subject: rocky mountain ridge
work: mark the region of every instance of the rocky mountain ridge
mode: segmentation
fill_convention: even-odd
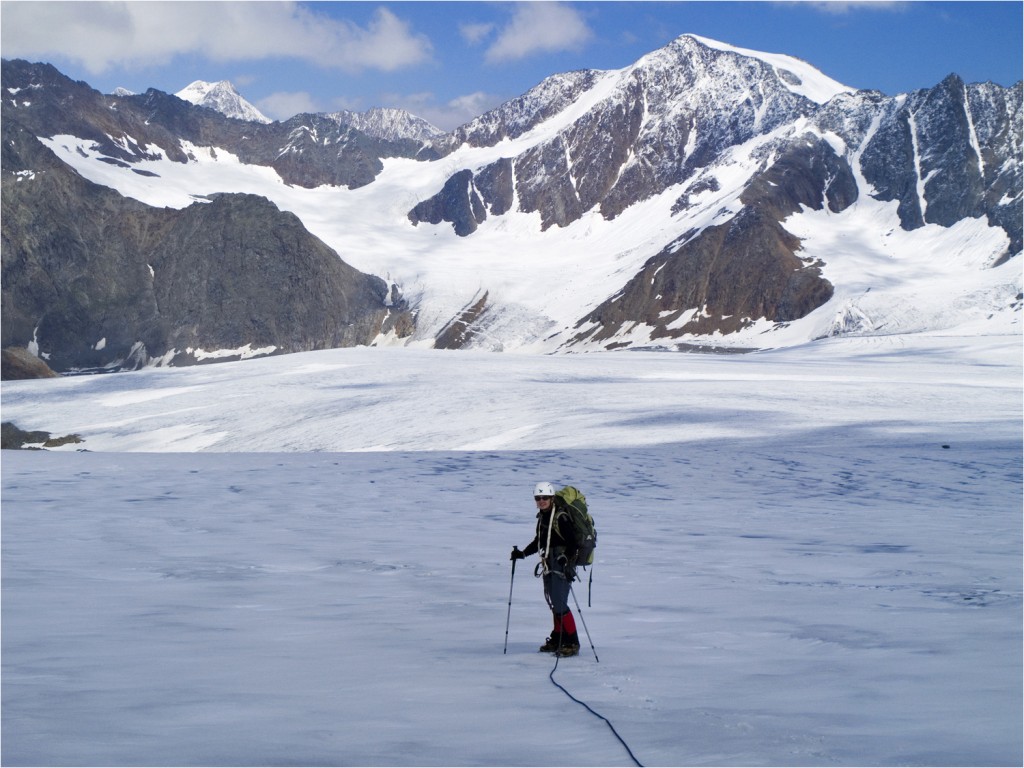
[[[387,141],[401,141],[410,140],[426,142],[444,135],[443,131],[427,121],[401,109],[376,107],[362,112],[346,110],[328,113],[329,117],[375,138]]]
[[[272,167],[286,183],[311,188],[326,184],[355,188],[370,183],[382,169],[382,158],[412,156],[422,148],[422,142],[407,138],[389,140],[372,137],[325,114],[300,114],[286,121],[265,124],[225,117],[218,111],[151,88],[144,94],[117,96],[100,94],[85,83],[72,81],[50,65],[4,60],[2,66],[3,109],[5,119],[15,120],[38,136],[72,135],[93,141],[110,163],[129,163],[164,157],[179,164],[189,162],[189,145],[218,148],[236,155],[241,162]]]
[[[270,167],[291,190],[341,189],[338,212],[372,233],[352,240],[342,222],[319,221],[317,232],[339,253],[362,257],[367,270],[408,292],[420,280],[410,309],[393,286],[373,289],[382,305],[395,303],[394,338],[441,347],[506,348],[512,339],[544,349],[602,349],[649,344],[721,343],[816,318],[805,333],[870,332],[882,321],[840,319],[870,315],[840,265],[840,254],[796,225],[815,212],[846,222],[858,215],[884,239],[894,225],[923,244],[972,220],[987,233],[963,246],[964,269],[995,269],[1021,253],[1021,85],[966,84],[954,74],[932,89],[894,96],[845,88],[797,59],[742,51],[694,36],[683,36],[620,71],[585,70],[551,76],[517,99],[441,136],[406,116],[387,112],[301,115],[283,123],[263,124],[236,120],[157,91],[131,96],[104,96],[44,65],[3,62],[3,121],[34,137],[75,136],[59,155],[84,175],[110,179],[95,162],[116,170],[125,194],[142,183],[157,200],[163,161],[190,168],[200,147],[214,158],[226,151],[245,167]],[[486,263],[469,267],[464,288],[453,288],[447,271],[433,283],[423,270],[453,254],[498,248],[506,261],[524,258],[501,247],[502,241],[567,257],[561,276],[592,293],[529,307],[498,288]],[[1020,314],[1020,275],[986,290],[983,305]],[[204,217],[203,251],[212,259],[237,213]],[[616,236],[587,241],[579,256],[566,256],[554,243],[586,223],[585,231],[610,229]],[[4,344],[33,344],[28,316],[10,324],[5,300]],[[371,190],[365,200],[386,200],[387,210],[356,207],[344,190]],[[240,322],[236,339],[259,349],[257,327]],[[662,211],[655,226],[628,225],[640,210]],[[4,197],[17,215],[16,183],[4,175]],[[868,240],[864,246],[886,263],[886,240]],[[352,343],[319,329],[311,333],[321,344]],[[348,241],[374,243],[379,255],[338,245]],[[145,218],[130,197],[122,197],[124,216]],[[8,241],[26,249],[31,231],[12,232]],[[207,324],[206,304],[190,304],[188,314]],[[285,189],[278,204],[303,209],[298,197]],[[8,167],[30,173],[38,161],[21,159]],[[592,280],[586,274],[604,262],[616,265]],[[537,226],[515,241],[499,234]],[[393,205],[407,219],[404,227],[388,212]],[[201,207],[219,199],[196,192]],[[219,289],[226,300],[234,289],[226,280]],[[381,175],[387,162],[403,171]],[[949,296],[951,306],[976,300]],[[33,200],[45,210],[58,200]],[[437,236],[447,229],[461,244]],[[5,240],[4,285],[9,283]],[[379,315],[367,327],[384,328]]]
[[[879,201],[896,201],[901,227],[910,231],[931,223],[946,227],[979,216],[1006,232],[1009,242],[993,266],[1020,254],[1022,246],[1021,197],[1021,86],[967,85],[954,74],[932,89],[894,97],[839,88],[821,104],[799,93],[800,76],[752,57],[706,45],[698,38],[685,36],[627,69],[612,73],[583,72],[550,78],[520,99],[478,119],[431,146],[441,157],[462,143],[485,147],[527,132],[564,106],[590,99],[590,106],[523,152],[476,169],[461,169],[432,197],[418,204],[408,216],[415,223],[450,222],[459,236],[469,236],[488,218],[509,212],[514,197],[520,211],[540,213],[542,228],[567,226],[593,209],[612,220],[627,208],[672,188],[680,188],[675,211],[694,209],[693,198],[722,189],[717,172],[735,148],[756,142],[752,173],[739,188],[731,222],[708,228],[681,248],[665,247],[624,288],[579,321],[579,328],[596,324],[599,330],[577,334],[572,341],[608,339],[637,322],[653,328],[651,339],[733,332],[761,317],[783,323],[805,316],[833,296],[818,267],[799,258],[801,244],[779,227],[786,217],[803,209],[845,210],[864,193]],[[699,309],[694,321],[678,324],[681,315]]]
[[[751,57],[709,47],[686,35],[629,68],[613,73],[580,72],[549,78],[532,91],[430,145],[441,158],[461,145],[490,146],[505,138],[515,138],[569,105],[597,92],[593,106],[512,161],[521,211],[539,210],[544,227],[564,226],[595,206],[608,219],[640,200],[679,184],[700,188],[700,175],[730,149],[784,128],[762,155],[802,142],[807,133],[837,136],[842,146],[821,148],[848,166],[855,153],[872,194],[879,200],[899,200],[901,222],[908,229],[932,222],[947,226],[967,216],[987,216],[995,225],[1004,227],[1011,240],[1007,256],[1021,251],[1020,206],[1011,204],[1021,192],[1021,87],[1005,88],[991,84],[967,85],[954,74],[932,89],[888,98],[877,92],[840,92],[821,105],[794,91],[790,82],[798,76]],[[487,182],[498,171],[495,164],[473,172],[484,181],[476,189],[484,210],[503,205],[508,189]],[[459,220],[453,211],[441,218],[470,231],[474,222]],[[452,204],[462,210],[481,210],[481,206]]]
[[[426,142],[444,135],[444,131],[403,109],[375,107],[362,112],[349,110],[324,113],[324,116],[335,121],[341,126],[346,126],[361,132],[373,138],[391,142],[415,141]],[[246,121],[267,124],[274,122],[244,98],[230,81],[211,82],[195,81],[176,93],[177,97],[196,105],[210,108],[229,118]],[[113,94],[119,96],[132,96],[131,92],[119,89]]]

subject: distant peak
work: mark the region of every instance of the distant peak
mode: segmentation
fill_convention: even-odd
[[[193,104],[210,108],[223,114],[228,117],[253,122],[268,123],[273,122],[261,113],[256,107],[242,97],[230,81],[224,80],[212,83],[200,80],[196,80],[174,95]]]
[[[426,141],[436,138],[445,133],[427,121],[412,114],[405,110],[396,108],[374,107],[364,112],[344,111],[332,113],[328,116],[341,123],[345,123],[362,132],[374,137],[392,141],[406,139]]]

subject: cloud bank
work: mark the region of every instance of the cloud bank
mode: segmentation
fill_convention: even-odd
[[[90,73],[100,74],[118,66],[163,65],[178,55],[197,54],[218,62],[259,60],[274,57],[298,59],[322,67],[354,72],[369,69],[393,71],[430,61],[433,47],[427,37],[414,33],[406,22],[382,6],[365,26],[334,18],[291,2],[6,2],[2,3],[3,24],[0,39],[5,58],[47,59],[54,56],[78,62]]]
[[[508,24],[499,31],[497,39],[486,51],[486,61],[493,64],[522,59],[536,53],[546,53],[580,49],[594,37],[593,32],[580,13],[570,6],[555,2],[525,2],[514,4],[513,16]]]

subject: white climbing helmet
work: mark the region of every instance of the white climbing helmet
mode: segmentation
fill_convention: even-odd
[[[553,497],[555,494],[554,486],[549,482],[540,482],[535,485],[534,496],[542,496]]]

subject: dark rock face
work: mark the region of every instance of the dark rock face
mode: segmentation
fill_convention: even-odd
[[[133,368],[159,358],[178,363],[195,362],[198,350],[274,347],[278,353],[370,343],[379,332],[412,325],[406,308],[381,279],[355,271],[305,229],[297,217],[254,195],[220,195],[182,210],[154,209],[82,179],[15,121],[3,121],[2,237],[2,346],[24,347],[34,342],[55,371]]]
[[[814,134],[807,134],[779,148],[779,156],[766,171],[753,175],[740,200],[747,206],[761,210],[779,222],[804,207],[820,211],[826,204],[831,212],[841,212],[857,200],[858,190],[855,177],[847,161],[837,155],[829,143]]]
[[[415,206],[407,216],[415,224],[424,223],[439,224],[443,221],[450,222],[458,235],[463,236],[471,234],[486,220],[489,210],[492,215],[500,216],[510,210],[514,197],[514,173],[511,159],[502,159],[484,167],[476,176],[468,170],[461,171],[449,178],[439,193]]]
[[[471,342],[476,332],[475,327],[487,312],[488,304],[487,305],[488,295],[486,291],[481,297],[470,304],[440,332],[435,340],[434,349],[459,349]]]
[[[837,155],[829,143],[809,133],[781,149],[775,162],[753,177],[742,196],[743,210],[728,223],[707,228],[695,236],[682,238],[683,245],[671,245],[650,260],[619,294],[605,302],[577,325],[597,323],[599,328],[581,332],[574,340],[606,341],[636,322],[654,327],[652,338],[677,338],[685,334],[733,333],[762,318],[781,323],[801,318],[831,299],[834,287],[821,276],[820,268],[799,258],[800,241],[785,230],[779,222],[802,207],[819,210],[826,205],[834,212],[842,211],[857,199],[857,184],[848,163]]]
[[[12,422],[3,422],[0,426],[0,449],[21,449],[27,447],[36,447],[40,449],[52,448],[70,444],[77,444],[85,441],[78,435],[74,434],[53,438],[49,432],[41,431],[26,431],[19,428]]]
[[[511,210],[514,199],[515,186],[513,162],[507,158],[503,158],[482,169],[475,177],[475,185],[480,195],[491,215],[500,216]]]
[[[815,119],[818,125],[839,135],[852,147],[861,146],[860,169],[873,190],[860,190],[884,201],[898,201],[898,211],[903,229],[915,229],[927,223],[950,226],[965,218],[985,217],[994,226],[1003,227],[1011,241],[1003,260],[1022,252],[1021,164],[1022,128],[1022,82],[1008,89],[990,83],[966,85],[954,74],[935,87],[892,99],[870,91],[839,97],[823,107]]]
[[[457,234],[461,236],[471,234],[486,217],[486,212],[482,201],[473,184],[473,174],[466,170],[452,176],[437,195],[419,204],[410,212],[408,217],[414,224],[423,223],[438,224],[444,221],[451,222]]]
[[[383,326],[386,309],[387,286],[382,279],[360,273],[340,260],[332,250],[311,235],[293,214],[282,212],[264,198],[247,195],[220,195],[207,204],[197,204],[174,214],[163,233],[148,251],[152,272],[152,290],[160,316],[170,331],[168,345],[176,349],[274,346],[289,351],[352,346],[369,343]]]
[[[834,288],[821,276],[819,268],[798,258],[799,240],[786,232],[772,216],[749,207],[728,223],[707,228],[683,245],[669,248],[651,259],[623,290],[582,319],[577,327],[597,324],[580,332],[572,342],[607,340],[638,323],[653,327],[652,338],[677,338],[685,334],[732,333],[763,317],[780,323],[802,317],[831,298]]]

